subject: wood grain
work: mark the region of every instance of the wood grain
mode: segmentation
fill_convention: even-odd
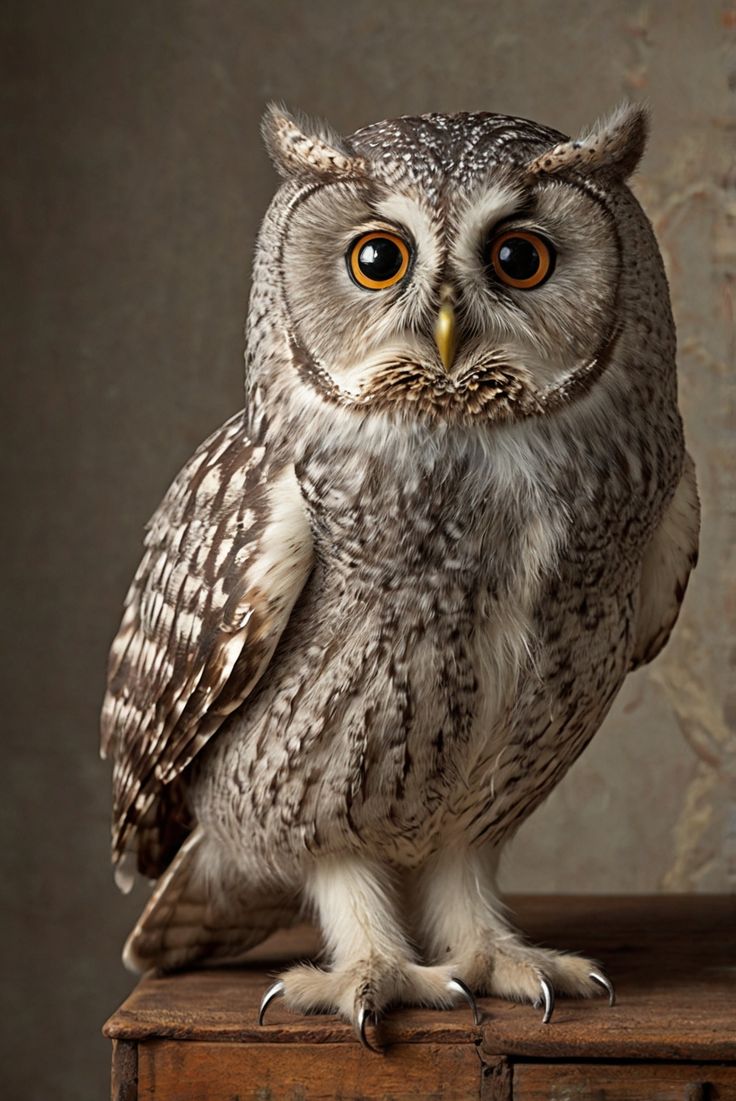
[[[169,1041],[149,1041],[140,1045],[138,1101],[260,1101],[333,1101],[358,1098],[362,1101],[470,1101],[481,1096],[481,1062],[474,1045],[398,1044],[379,1057],[354,1044],[278,1044],[193,1043]]]
[[[481,1101],[512,1101],[512,1080],[513,1068],[508,1059],[494,1059],[488,1060],[483,1057],[483,1067],[481,1079]]]
[[[514,1068],[513,1101],[734,1101],[736,1097],[736,1067],[725,1067],[698,1065],[658,1065],[654,1064],[626,1065],[565,1064],[552,1067],[542,1064],[533,1065],[517,1064]]]
[[[618,1004],[610,1010],[604,998],[588,1002],[559,999],[552,1023],[543,1027],[538,1009],[489,998],[479,1001],[485,1017],[479,1029],[473,1027],[467,1007],[438,1011],[398,1007],[388,1013],[381,1025],[382,1040],[394,1044],[469,1044],[482,1038],[482,1054],[490,1060],[503,1054],[550,1059],[567,1058],[701,1060],[736,1060],[736,900],[725,896],[535,897],[515,900],[519,925],[534,942],[579,951],[598,959],[617,987]],[[249,964],[234,969],[206,970],[144,980],[106,1025],[105,1034],[116,1039],[140,1040],[162,1038],[258,1044],[356,1044],[352,1029],[333,1015],[296,1016],[275,1002],[263,1028],[257,1025],[257,1005],[271,975],[287,959],[306,955],[315,948],[314,934],[302,929],[281,934],[249,957]]]
[[[111,1084],[111,1101],[137,1101],[138,1093],[138,1045],[134,1042],[123,1040],[113,1040]]]

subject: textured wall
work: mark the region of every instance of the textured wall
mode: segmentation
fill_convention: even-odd
[[[3,5],[4,160],[11,159],[0,188],[6,233],[2,288],[6,483],[4,565],[7,634],[2,817],[3,1018],[13,1054],[3,1060],[3,1097],[30,1101],[99,1098],[105,1096],[108,1052],[98,1027],[128,987],[117,953],[142,899],[118,897],[107,868],[108,769],[96,759],[96,730],[105,656],[148,517],[173,473],[202,437],[240,405],[242,324],[254,234],[275,182],[258,138],[258,114],[270,96],[325,116],[345,131],[389,114],[481,108],[520,113],[572,132],[625,95],[649,99],[655,119],[651,147],[636,183],[664,246],[679,321],[682,403],[704,498],[703,555],[675,641],[655,666],[633,677],[596,741],[509,851],[504,881],[515,888],[572,891],[730,890],[736,883],[736,754],[726,693],[733,594],[727,591],[727,552],[734,543],[729,373],[733,368],[733,225],[728,223],[729,144],[733,141],[734,11],[719,3],[490,0],[356,4],[292,0],[127,0],[38,1]]]

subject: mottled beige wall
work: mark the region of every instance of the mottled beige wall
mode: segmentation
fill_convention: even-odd
[[[648,99],[653,112],[650,148],[633,187],[652,221],[664,255],[678,330],[680,398],[690,452],[696,461],[703,509],[701,553],[678,626],[668,647],[653,664],[630,677],[599,734],[549,800],[522,829],[505,856],[503,885],[513,890],[736,891],[736,692],[734,688],[734,651],[736,504],[735,388],[736,160],[736,55],[733,48],[736,12],[721,4],[659,3],[612,7],[608,64],[617,66],[619,93]]]
[[[508,886],[565,891],[732,889],[736,878],[735,760],[725,704],[733,599],[726,589],[728,548],[733,544],[733,447],[727,435],[732,403],[733,230],[728,221],[729,145],[733,146],[734,12],[721,3],[490,0],[347,3],[294,0],[73,0],[8,1],[2,8],[5,125],[0,203],[6,228],[0,304],[3,314],[4,622],[10,643],[3,661],[3,853],[0,1011],[11,1048],[3,1061],[3,1097],[39,1101],[104,1097],[108,1053],[98,1026],[130,984],[117,962],[120,945],[141,901],[117,896],[107,866],[108,770],[96,758],[96,725],[106,651],[138,553],[142,526],[180,462],[240,403],[242,324],[254,234],[276,180],[258,141],[258,118],[270,96],[326,117],[345,131],[386,115],[431,110],[488,109],[523,114],[572,132],[626,95],[647,97],[653,109],[652,144],[636,186],[652,215],[665,251],[680,332],[683,408],[704,494],[704,550],[675,642],[653,668],[636,675],[592,747],[509,852],[504,878]]]

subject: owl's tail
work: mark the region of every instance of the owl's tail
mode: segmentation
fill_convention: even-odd
[[[202,962],[234,962],[276,930],[293,925],[300,917],[298,902],[283,891],[259,888],[252,892],[243,884],[227,884],[227,890],[210,891],[201,864],[202,831],[198,828],[191,833],[159,880],[145,909],[127,940],[123,952],[123,963],[133,972],[145,972],[153,969],[174,970]]]

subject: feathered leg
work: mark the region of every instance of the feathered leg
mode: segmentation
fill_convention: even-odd
[[[305,1012],[314,1011],[337,1012],[353,1025],[361,1041],[369,1047],[365,1031],[367,1020],[375,1021],[388,1005],[399,1002],[449,1008],[459,997],[467,997],[449,965],[420,966],[399,923],[395,889],[387,870],[377,863],[353,855],[322,858],[315,862],[307,878],[306,893],[315,908],[322,929],[330,970],[300,964],[281,974],[264,999],[267,1005],[271,995],[282,994],[291,1008]]]
[[[527,945],[504,917],[504,909],[496,894],[495,875],[498,858],[492,851],[453,849],[437,853],[419,873],[415,898],[415,924],[428,960],[447,966],[475,992],[490,994],[543,1006],[545,1023],[551,1018],[555,992],[578,997],[590,997],[606,989],[613,1004],[613,988],[597,964],[580,956]]]

